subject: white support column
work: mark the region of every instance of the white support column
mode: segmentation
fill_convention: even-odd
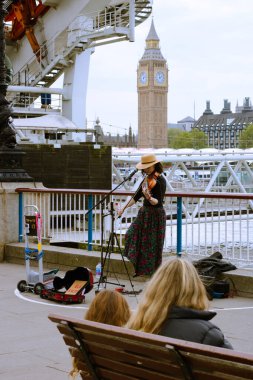
[[[76,55],[74,64],[69,67],[65,70],[64,77],[63,89],[62,114],[64,116],[73,122],[77,127],[82,129],[86,127],[86,100],[88,80],[90,57],[92,49],[87,49],[80,54]],[[68,136],[69,140],[73,138],[73,132]]]

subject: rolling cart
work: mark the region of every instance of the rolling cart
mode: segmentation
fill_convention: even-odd
[[[18,282],[17,287],[20,292],[27,292],[29,291],[39,295],[44,288],[49,288],[53,286],[53,280],[55,276],[59,269],[54,269],[48,272],[43,273],[43,257],[44,253],[42,247],[42,240],[41,236],[42,230],[42,218],[37,206],[32,205],[28,205],[24,207],[25,229],[25,256],[26,276],[27,280],[22,280]],[[33,249],[29,248],[29,236],[37,236],[37,249]],[[31,260],[38,262],[38,272],[31,269]]]

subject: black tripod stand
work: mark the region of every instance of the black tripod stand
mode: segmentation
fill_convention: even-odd
[[[117,281],[117,283],[109,282],[107,279],[108,274],[110,271],[110,263],[111,255],[114,251],[115,243],[116,242],[118,250],[121,256],[121,257],[124,267],[126,273],[132,288],[132,293],[135,294],[134,287],[134,286],[131,280],[125,260],[120,245],[118,237],[114,230],[115,218],[115,214],[114,216],[115,211],[113,206],[113,202],[110,202],[110,205],[109,214],[103,216],[107,216],[110,215],[111,217],[111,229],[105,253],[105,256],[103,250],[104,246],[102,243],[101,259],[102,257],[101,266],[101,274],[98,283],[98,292],[102,283],[103,284],[105,288],[107,283],[120,286],[120,287],[124,288],[126,286],[120,283],[114,270],[113,271],[115,277]]]
[[[114,250],[115,242],[116,241],[118,249],[120,253],[125,270],[132,288],[132,292],[131,293],[135,295],[140,292],[134,292],[134,287],[129,274],[126,264],[119,242],[118,237],[114,231],[114,225],[115,217],[114,215],[115,211],[113,207],[113,202],[110,202],[110,210],[108,215],[104,215],[104,204],[106,199],[117,189],[124,183],[132,178],[132,177],[138,170],[136,169],[116,187],[108,193],[96,204],[85,213],[87,214],[97,207],[101,204],[101,272],[100,277],[98,282],[94,282],[98,284],[97,291],[99,291],[102,284],[104,288],[106,288],[106,284],[111,283],[109,284],[117,285],[123,288],[126,286],[121,284],[120,284],[116,275],[114,271],[115,278],[117,279],[117,283],[108,282],[107,278],[109,273],[110,265],[111,254]],[[111,229],[109,239],[104,256],[104,217],[110,215],[111,215]],[[105,272],[105,264],[106,266],[106,275]]]

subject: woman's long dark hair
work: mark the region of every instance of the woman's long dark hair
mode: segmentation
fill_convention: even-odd
[[[155,171],[159,173],[162,173],[163,171],[163,166],[161,162],[159,162],[155,164]]]
[[[155,167],[154,172],[163,173],[163,164],[162,166],[161,162],[159,162],[155,164],[154,167],[154,169]],[[145,172],[142,168],[142,174],[145,175]]]

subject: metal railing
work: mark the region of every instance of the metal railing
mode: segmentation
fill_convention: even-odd
[[[185,253],[198,258],[207,256],[219,250],[224,257],[239,267],[253,266],[253,213],[252,206],[253,194],[229,193],[186,193],[172,192],[166,193],[164,205],[167,217],[166,236],[164,246],[164,255],[174,252],[178,254]],[[116,216],[115,212],[110,211],[111,206],[121,207],[128,197],[132,196],[134,192],[116,191],[101,202],[108,192],[101,190],[82,190],[50,189],[25,189],[19,188],[15,190],[19,193],[19,240],[22,241],[24,228],[23,221],[23,214],[24,206],[31,205],[37,206],[43,218],[42,238],[54,242],[75,242],[87,244],[88,250],[92,250],[97,245],[105,244],[109,237],[112,229],[112,214]],[[113,227],[119,238],[120,245],[124,248],[124,234],[137,213],[143,202],[139,202],[126,210],[121,219],[115,218]],[[87,212],[92,208],[92,212]]]
[[[15,98],[15,101],[16,113],[21,113],[23,109],[25,111],[23,112],[31,111],[31,112],[36,110],[36,111],[40,110],[41,115],[42,114],[44,110],[44,114],[50,110],[60,113],[60,112],[62,108],[62,95],[58,94],[53,94],[51,98],[50,99],[50,104],[43,104],[43,101],[40,94],[23,93],[19,93]],[[11,103],[13,99],[9,93],[6,97],[6,99]]]

